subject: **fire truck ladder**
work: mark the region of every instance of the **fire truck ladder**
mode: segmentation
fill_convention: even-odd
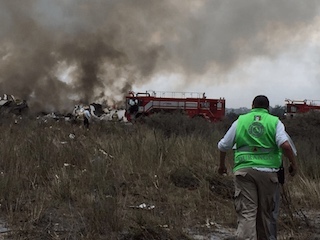
[[[187,98],[198,99],[205,98],[205,93],[193,92],[171,92],[159,91],[157,92],[149,90],[146,93],[153,97],[158,98],[166,98],[169,100],[165,101],[160,101],[156,99],[149,102],[144,106],[144,112],[148,112],[155,108],[168,109],[166,110],[173,109],[179,109],[183,110],[191,108],[192,109],[197,109],[198,105],[198,102],[194,101],[195,102],[187,102]],[[185,99],[185,101],[175,101],[175,99]]]
[[[160,98],[195,98],[197,99],[206,98],[205,93],[199,92],[177,92],[161,91],[157,91],[149,90],[145,92],[148,94],[150,94],[150,96]]]

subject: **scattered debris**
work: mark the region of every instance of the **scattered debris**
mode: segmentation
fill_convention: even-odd
[[[130,206],[130,208],[138,209],[151,210],[155,208],[155,206],[153,205],[148,205],[145,203],[143,203],[137,206]]]
[[[69,137],[70,139],[74,139],[75,137],[75,135],[71,133],[70,132]]]
[[[75,166],[69,163],[64,163],[64,167],[69,167],[70,166],[74,167]]]
[[[112,159],[115,157],[111,155],[106,152],[102,149],[99,149],[100,152],[106,156]]]

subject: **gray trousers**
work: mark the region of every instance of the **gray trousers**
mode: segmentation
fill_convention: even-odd
[[[234,200],[238,224],[236,233],[237,239],[250,240],[275,240],[274,232],[276,228],[276,219],[278,217],[273,215],[276,206],[275,197],[278,186],[278,180],[277,173],[273,172],[264,172],[249,168],[239,170],[234,173],[235,177],[235,191]]]

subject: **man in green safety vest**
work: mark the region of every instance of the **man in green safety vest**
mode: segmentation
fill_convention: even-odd
[[[289,136],[285,130],[284,124],[280,121],[278,117],[269,114],[269,101],[267,97],[260,94],[254,98],[252,105],[252,110],[248,113],[240,116],[232,125],[222,139],[218,142],[218,147],[220,151],[220,165],[218,170],[219,174],[226,174],[227,170],[225,162],[226,156],[226,152],[231,149],[234,149],[234,164],[233,168],[235,185],[234,202],[238,220],[238,224],[236,232],[237,239],[268,240],[276,239],[276,235],[273,231],[274,226],[274,217],[273,213],[278,204],[275,196],[277,192],[279,185],[277,173],[282,163],[282,154],[290,161],[289,171],[292,177],[297,173],[297,164],[295,158],[294,146]]]

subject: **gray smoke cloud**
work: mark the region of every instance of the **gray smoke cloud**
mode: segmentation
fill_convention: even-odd
[[[196,79],[208,71],[224,74],[258,56],[273,57],[285,50],[286,44],[303,32],[315,19],[319,13],[320,1],[282,0],[275,1],[261,0],[135,0],[54,0],[0,0],[0,88],[1,92],[15,95],[27,100],[30,106],[47,111],[68,110],[77,102],[89,103],[96,101],[118,102],[133,84],[148,82],[153,76],[168,73],[178,73],[185,76],[186,82]],[[216,84],[214,80],[209,84]]]

